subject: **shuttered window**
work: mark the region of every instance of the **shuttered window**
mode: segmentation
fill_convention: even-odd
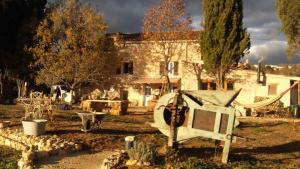
[[[132,61],[130,62],[124,62],[123,65],[123,73],[126,74],[133,74],[133,62]]]
[[[175,69],[173,71],[174,75],[178,75],[178,62],[174,62],[173,67],[174,65],[173,69]]]
[[[234,83],[232,82],[228,82],[227,85],[227,90],[234,90]]]
[[[161,61],[160,64],[160,75],[163,75],[165,70],[165,62]]]
[[[268,89],[268,95],[277,95],[277,84],[269,84]]]

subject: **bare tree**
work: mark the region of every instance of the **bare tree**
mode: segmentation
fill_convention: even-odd
[[[184,0],[160,0],[157,4],[148,10],[145,15],[143,22],[142,30],[143,36],[142,36],[144,41],[147,41],[146,50],[151,54],[145,59],[151,59],[155,61],[163,61],[162,76],[166,77],[168,82],[168,87],[165,89],[170,93],[171,88],[169,76],[170,67],[169,65],[171,61],[175,61],[180,59],[182,52],[183,54],[185,49],[184,45],[185,45],[184,41],[187,42],[190,38],[190,33],[192,32],[191,23],[191,19],[186,13]],[[174,69],[174,67],[170,69]]]

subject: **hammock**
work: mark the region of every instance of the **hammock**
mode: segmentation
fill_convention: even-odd
[[[279,95],[269,98],[265,100],[254,103],[246,103],[242,101],[236,100],[233,101],[234,104],[245,107],[246,108],[252,108],[257,109],[255,108],[260,108],[270,105],[275,102],[279,100],[290,90],[298,84],[298,82],[295,82],[293,85],[286,90],[279,94]]]

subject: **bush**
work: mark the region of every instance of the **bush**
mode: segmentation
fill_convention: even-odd
[[[154,163],[156,156],[157,150],[156,152],[156,147],[154,145],[150,145],[143,142],[138,141],[134,141],[133,146],[132,148],[127,151],[128,155],[131,160],[136,160],[141,163],[148,162]]]
[[[219,169],[220,167],[213,163],[202,160],[195,157],[190,157],[186,159],[180,158],[180,156],[178,150],[172,149],[168,149],[168,150],[165,157],[165,162],[168,169]]]
[[[21,153],[15,150],[4,146],[0,146],[0,169],[18,169],[17,162],[21,157]]]

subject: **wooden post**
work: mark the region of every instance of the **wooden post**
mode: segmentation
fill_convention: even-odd
[[[298,105],[300,105],[300,81],[299,80],[297,85],[298,87],[297,93],[298,95]]]
[[[177,111],[175,107],[175,111],[174,108],[175,106],[176,108],[177,102],[177,92],[175,95],[173,104],[171,110],[171,114],[170,129],[170,134],[168,140],[168,146],[172,148],[173,148],[176,141],[176,136],[177,138],[176,133],[176,111]]]
[[[180,92],[177,92],[175,95],[173,103],[171,110],[172,110],[170,126],[170,134],[168,140],[168,146],[172,148],[175,148],[177,144],[177,125],[176,127],[177,116],[179,105],[180,104],[182,104],[182,96]]]
[[[225,144],[224,144],[222,156],[222,163],[226,163],[225,164],[228,162],[228,158],[230,149],[230,145],[232,141],[232,134],[234,126],[235,117],[234,114],[233,114],[229,115],[229,116],[226,134]]]

